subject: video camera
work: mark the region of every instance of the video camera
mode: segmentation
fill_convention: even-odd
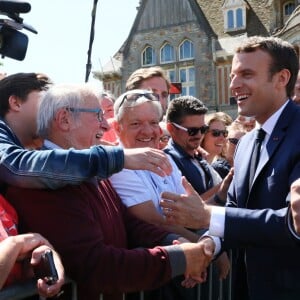
[[[0,19],[0,54],[2,58],[7,57],[18,60],[23,60],[26,54],[28,43],[28,36],[20,32],[23,28],[33,33],[37,34],[37,31],[31,26],[27,24],[23,23],[23,19],[18,15],[21,13],[28,13],[31,9],[31,5],[28,3],[15,0],[8,1],[6,0],[0,0],[0,15],[5,15],[10,19]]]

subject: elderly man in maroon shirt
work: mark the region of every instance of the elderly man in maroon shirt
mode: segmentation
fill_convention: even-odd
[[[200,283],[203,279],[203,273],[211,259],[214,249],[210,238],[205,238],[196,244],[190,243],[185,243],[169,246],[175,240],[181,239],[178,235],[172,234],[147,223],[140,221],[129,213],[108,181],[99,181],[95,178],[77,186],[70,185],[57,190],[47,190],[8,188],[7,197],[18,211],[20,219],[20,230],[25,231],[36,231],[46,236],[61,254],[67,275],[77,282],[78,290],[78,299],[99,299],[99,294],[103,294],[105,299],[122,299],[122,293],[151,289],[161,286],[177,275],[185,274],[187,278],[183,284],[190,287],[196,280]],[[44,147],[49,148],[69,148],[84,149],[99,142],[107,125],[102,113],[96,95],[85,85],[79,86],[54,86],[47,92],[40,105],[38,117],[38,127],[39,133],[45,140]]]

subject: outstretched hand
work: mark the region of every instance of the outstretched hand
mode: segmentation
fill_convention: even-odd
[[[167,223],[172,224],[177,224],[189,228],[197,229],[201,229],[208,228],[209,226],[211,210],[210,206],[205,203],[187,180],[183,177],[182,183],[186,190],[186,194],[181,194],[181,195],[169,192],[162,192],[161,197],[160,205],[163,209],[163,213],[166,218]]]
[[[234,173],[234,169],[232,167],[229,172],[225,178],[223,180],[219,189],[218,194],[219,198],[223,199],[225,204],[227,196],[227,194],[228,190],[233,178]]]
[[[142,148],[130,148],[124,149],[124,168],[136,170],[148,170],[153,172],[161,176],[170,175],[172,171],[172,167],[168,158],[166,154],[162,150],[146,147]]]

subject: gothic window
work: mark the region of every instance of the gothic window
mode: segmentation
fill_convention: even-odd
[[[142,65],[145,66],[150,65],[154,65],[155,63],[155,51],[152,47],[148,46],[147,46],[142,53]]]
[[[166,63],[175,61],[174,60],[174,47],[168,43],[161,48],[160,53],[160,57],[161,63]]]
[[[194,44],[189,40],[185,40],[179,47],[179,59],[182,60],[190,59],[194,58]]]

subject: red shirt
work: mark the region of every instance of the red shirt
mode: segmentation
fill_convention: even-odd
[[[6,201],[4,197],[0,194],[0,242],[5,239],[9,236],[13,236],[18,234],[17,229],[18,218],[15,209]],[[22,280],[22,267],[21,263],[17,262],[12,269],[4,285],[5,286],[9,285],[18,281]]]

